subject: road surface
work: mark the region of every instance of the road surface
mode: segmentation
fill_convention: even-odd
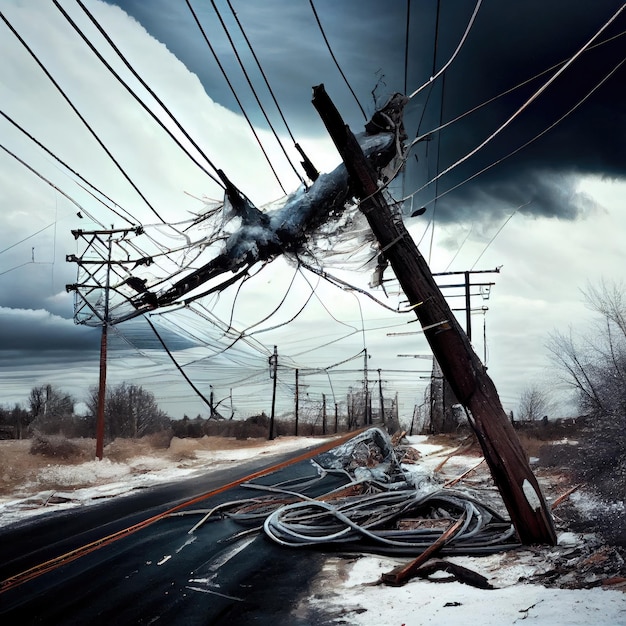
[[[311,614],[301,617],[289,615],[300,599],[306,598],[308,581],[318,572],[324,561],[323,555],[315,551],[281,548],[259,532],[231,539],[246,528],[227,518],[209,522],[193,533],[188,534],[201,515],[164,515],[175,506],[182,511],[205,510],[223,502],[254,497],[260,494],[237,484],[245,477],[269,467],[266,461],[250,463],[105,502],[79,510],[55,513],[35,521],[11,526],[0,534],[0,624],[33,624],[185,624],[288,624],[298,626],[313,623]],[[269,485],[317,474],[311,461],[302,460],[253,481]],[[343,479],[328,477],[307,490],[307,495],[314,496],[339,486]],[[292,454],[272,459],[272,467],[286,460]]]

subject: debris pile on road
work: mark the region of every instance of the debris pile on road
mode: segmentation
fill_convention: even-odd
[[[457,490],[439,488],[431,483],[427,472],[409,471],[404,468],[388,435],[380,429],[371,428],[332,450],[318,455],[313,462],[318,475],[294,482],[271,485],[245,483],[247,488],[268,492],[264,496],[224,503],[204,513],[204,517],[189,532],[196,532],[205,522],[227,517],[256,531],[262,528],[273,541],[289,547],[338,546],[345,550],[411,556],[421,554],[436,545],[437,554],[446,555],[488,554],[517,547],[519,543],[512,524],[492,508],[471,495]],[[314,486],[318,491],[326,477],[341,478],[342,486],[314,496],[307,495]]]

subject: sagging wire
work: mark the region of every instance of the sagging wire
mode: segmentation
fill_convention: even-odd
[[[464,44],[469,34],[482,3],[482,0],[478,0],[474,8],[471,18],[460,41],[452,55],[443,67],[432,76],[427,81],[408,96],[411,99],[436,80],[440,76],[444,73],[456,58]]]
[[[244,335],[241,340],[252,349],[264,356],[268,356],[272,353],[267,346],[254,338],[250,338]],[[209,309],[201,303],[196,303],[196,307],[202,308],[205,312],[198,311],[197,308],[190,307],[190,310],[196,313],[200,317],[216,325],[216,321],[223,325],[225,323],[220,319],[216,317]],[[240,331],[237,335],[241,336]],[[229,326],[226,331],[230,330]]]
[[[359,293],[367,297],[383,308],[395,313],[404,313],[413,312],[413,307],[406,310],[401,310],[388,305],[381,301],[364,289],[358,287],[331,275],[324,270],[316,268],[303,261],[299,261],[300,265],[304,268],[322,278],[331,284],[345,291]]]
[[[197,15],[191,4],[190,0],[184,0],[191,13],[196,24],[202,35],[205,42],[212,54],[243,115],[265,158],[275,178],[284,194],[287,194],[277,173],[251,121],[244,108],[242,103],[235,90],[226,72]]]
[[[107,155],[122,175],[148,207],[162,223],[166,223],[159,213],[146,198],[124,169],[85,118],[80,112],[60,85],[55,79],[35,53],[8,20],[0,10],[0,17],[9,29],[22,45],[51,82],[63,98]]]
[[[211,402],[207,399],[198,387],[196,386],[176,360],[163,339],[161,335],[151,321],[148,316],[144,316],[145,319],[154,333],[163,348],[174,365],[186,381],[194,391],[198,397],[200,397],[209,409],[213,409]]]
[[[313,296],[314,288],[311,291],[305,302],[297,312],[288,320],[277,325],[252,332],[249,331],[272,318],[280,309],[284,304],[291,291],[299,272],[299,268],[296,267],[288,286],[283,296],[278,303],[270,313],[260,320],[246,327],[246,329],[242,332],[247,336],[252,336],[259,333],[266,332],[279,328],[288,324],[299,316],[303,311]]]
[[[66,20],[100,61],[135,100],[170,137],[197,166],[212,180],[224,189],[223,183],[219,179],[204,168],[202,164],[197,161],[167,127],[164,123],[139,97],[112,67],[78,26],[61,6],[57,0],[53,0],[54,4]],[[114,43],[110,37],[80,0],[76,0],[77,3],[127,68],[167,114],[169,118],[190,142],[212,168],[217,171],[216,167],[194,140],[186,131],[163,102],[141,77],[132,66]]]

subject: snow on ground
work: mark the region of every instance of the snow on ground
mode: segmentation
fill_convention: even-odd
[[[272,441],[221,450],[197,449],[184,460],[176,460],[157,455],[135,457],[126,462],[113,461],[105,457],[102,461],[94,460],[72,465],[51,464],[40,469],[35,479],[19,488],[13,495],[0,497],[0,527],[51,511],[89,505],[111,497],[127,495],[138,489],[177,481],[209,471],[222,469],[236,463],[244,462],[260,455],[271,456],[311,447],[328,440],[300,437],[280,437]],[[55,489],[41,489],[41,485],[55,484]]]
[[[489,578],[494,585],[500,584],[499,589],[483,590],[456,582],[437,583],[428,581],[414,580],[402,587],[368,586],[378,580],[381,574],[394,568],[400,561],[387,558],[366,556],[359,559],[354,563],[345,581],[337,586],[325,586],[326,591],[316,595],[312,602],[327,610],[335,610],[342,615],[336,622],[356,626],[422,626],[426,625],[465,626],[503,626],[517,624],[539,624],[547,626],[624,626],[626,622],[626,593],[601,589],[581,590],[552,589],[530,584],[507,584],[508,577],[501,563]],[[498,556],[466,559],[472,569],[485,572],[498,560]]]
[[[400,587],[375,585],[381,575],[404,561],[389,557],[365,556],[349,559],[330,554],[325,566],[312,582],[311,595],[300,604],[336,616],[330,623],[358,626],[421,626],[426,624],[452,626],[502,626],[525,623],[552,626],[626,626],[626,592],[601,588],[587,589],[556,589],[523,582],[551,567],[550,548],[521,550],[482,557],[452,557],[448,559],[486,577],[496,589],[482,590],[457,582],[437,582],[415,579]],[[263,454],[268,456],[308,447],[328,440],[286,437],[252,446],[223,450],[197,450],[192,457],[182,462],[156,456],[139,456],[127,462],[92,461],[70,466],[52,465],[41,469],[38,477],[22,495],[0,499],[0,527],[36,514],[57,509],[88,505],[105,498],[127,494],[136,489],[182,479]],[[408,468],[427,478],[433,478],[436,468],[440,480],[458,476],[480,463],[480,456],[460,455],[446,459],[452,449],[426,442],[426,437],[411,437],[410,444],[422,454],[419,464]],[[583,541],[583,536],[564,532],[559,538],[560,545],[574,546]],[[37,483],[57,483],[59,490],[37,491]],[[483,484],[488,478],[483,465],[481,472],[475,475],[474,484]],[[594,506],[585,495],[571,496],[580,502],[581,508]]]

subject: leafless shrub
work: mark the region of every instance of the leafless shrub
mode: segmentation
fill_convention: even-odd
[[[171,441],[173,437],[173,433],[171,429],[165,429],[145,436],[141,438],[150,445],[154,449],[168,449]]]
[[[85,458],[85,452],[81,446],[61,435],[45,435],[41,433],[35,433],[32,439],[30,449],[30,454],[36,455],[40,455],[57,459],[70,460],[79,460]]]

